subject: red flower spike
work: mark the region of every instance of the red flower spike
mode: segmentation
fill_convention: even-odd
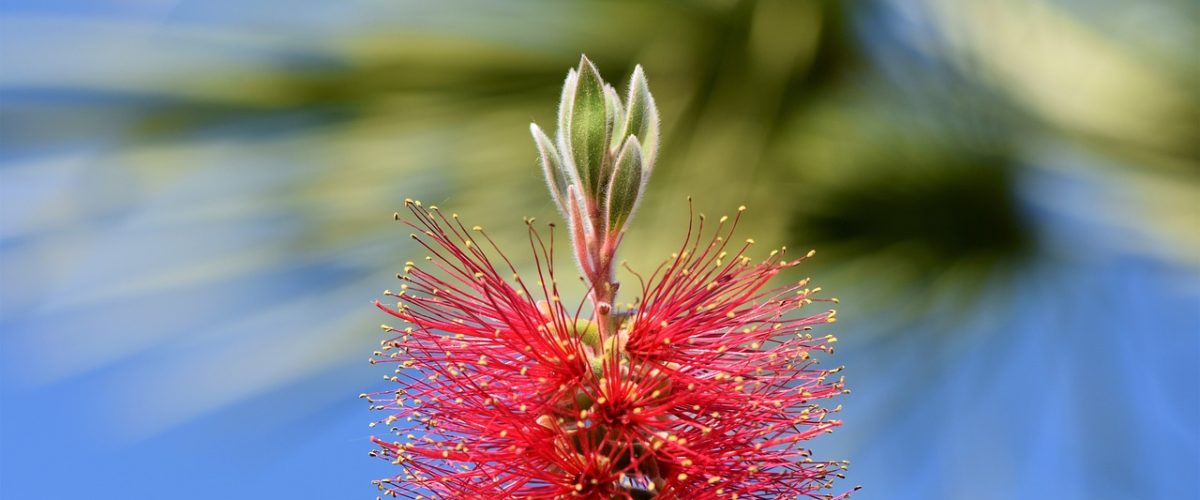
[[[678,252],[641,283],[641,302],[623,310],[594,300],[591,312],[581,303],[568,309],[558,295],[554,263],[553,228],[545,240],[527,220],[537,284],[528,285],[482,229],[471,228],[433,208],[409,201],[405,222],[416,230],[413,237],[430,252],[426,265],[406,264],[395,306],[376,304],[408,326],[383,328],[393,334],[371,361],[396,364],[394,390],[365,395],[374,409],[390,412],[379,424],[390,426],[398,441],[377,439],[378,455],[400,466],[399,475],[375,482],[386,495],[403,498],[566,498],[609,499],[845,498],[847,494],[826,494],[847,464],[813,460],[802,442],[841,424],[821,402],[846,391],[838,369],[819,369],[813,351],[832,353],[833,336],[812,336],[811,326],[835,321],[834,310],[798,317],[797,311],[822,301],[805,281],[773,289],[766,283],[782,269],[796,265],[805,258],[787,260],[781,251],[754,265],[743,253],[754,242],[730,243],[742,210],[729,222],[724,217],[706,237],[704,216],[694,219]]]

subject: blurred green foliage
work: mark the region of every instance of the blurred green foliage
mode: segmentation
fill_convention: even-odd
[[[437,171],[456,187],[445,189],[464,210],[501,204],[512,211],[487,211],[497,223],[525,214],[549,214],[530,163],[531,150],[515,123],[533,118],[548,123],[552,111],[546,107],[577,47],[584,47],[608,75],[620,80],[637,61],[646,65],[663,106],[667,138],[662,165],[655,174],[651,204],[661,207],[647,226],[670,224],[680,216],[676,200],[695,193],[704,207],[718,210],[759,199],[777,213],[757,216],[754,234],[792,230],[768,240],[816,245],[864,255],[904,245],[906,263],[942,268],[959,259],[985,266],[994,258],[1014,258],[1029,247],[1030,229],[1022,222],[1013,191],[1019,168],[1045,167],[1029,155],[1030,141],[1057,141],[1139,168],[1138,174],[1181,181],[1185,197],[1195,194],[1197,142],[1197,102],[1176,95],[1144,96],[1119,69],[1136,70],[1136,44],[1105,53],[1092,28],[1045,4],[989,4],[974,8],[929,2],[931,17],[954,14],[970,20],[904,39],[905,33],[851,33],[874,30],[872,9],[887,11],[891,4],[769,0],[748,2],[518,4],[513,11],[416,9],[411,24],[428,23],[423,29],[368,29],[338,35],[316,56],[289,58],[262,66],[172,76],[154,85],[169,92],[139,112],[127,138],[138,144],[190,141],[212,130],[245,129],[255,142],[273,133],[308,135],[336,167],[305,180],[297,204],[325,212],[310,237],[337,242],[375,230],[371,209],[397,200],[425,172]],[[1110,61],[1093,86],[1125,100],[1115,106],[1135,109],[1148,129],[1132,129],[1128,122],[1103,131],[1106,122],[1055,120],[1060,111],[1029,106],[1022,85],[1007,85],[990,66],[1020,62],[971,56],[972,45],[1009,50],[1016,40],[1082,56],[1095,49],[1097,63]],[[1000,17],[1039,14],[1031,20],[1068,29],[1022,40],[1010,39],[1007,31],[960,32],[989,12]],[[911,78],[870,59],[891,56],[890,49],[864,46],[874,38],[924,51],[908,58],[927,67]],[[1196,79],[1195,69],[1184,59],[1133,80],[1149,86]],[[517,32],[529,20],[522,12],[540,17],[527,32]],[[1073,108],[1114,105],[1100,102],[1063,105]],[[1031,54],[1030,72],[1045,63]],[[1069,94],[1071,82],[1056,82]]]

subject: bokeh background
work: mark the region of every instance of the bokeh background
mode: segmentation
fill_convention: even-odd
[[[7,499],[375,498],[369,480],[390,474],[388,465],[368,457],[371,414],[357,394],[382,387],[384,370],[365,363],[380,339],[381,315],[370,306],[405,260],[421,255],[390,217],[407,196],[436,203],[488,228],[523,261],[523,215],[554,220],[526,125],[552,123],[562,77],[585,51],[614,83],[643,63],[663,114],[664,145],[647,200],[625,242],[625,257],[644,270],[680,241],[689,193],[708,214],[750,205],[743,234],[771,246],[820,250],[801,270],[842,300],[838,355],[854,393],[843,399],[845,427],[812,443],[819,455],[853,461],[845,487],[864,485],[858,500],[1197,499],[1200,495],[1200,10],[1195,1],[1057,0],[463,1],[5,0],[0,8],[0,497]]]

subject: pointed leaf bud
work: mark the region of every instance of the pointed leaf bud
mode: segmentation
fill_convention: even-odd
[[[563,86],[558,112],[558,121],[556,135],[556,143],[558,150],[562,153],[561,157],[565,166],[569,167],[573,172],[574,168],[574,162],[569,153],[569,127],[571,120],[575,91],[578,81],[578,72],[573,68],[569,70]]]
[[[607,149],[607,123],[605,99],[601,77],[594,65],[584,56],[580,63],[572,107],[568,132],[569,146],[568,150],[573,158],[576,171],[586,197],[594,199],[602,188],[605,153]]]
[[[626,125],[622,133],[628,135],[633,135],[638,138],[644,153],[644,162],[643,167],[648,173],[653,167],[656,158],[659,142],[659,117],[655,102],[650,92],[643,68],[639,64],[634,70],[630,80],[628,102],[626,113]]]
[[[631,216],[639,200],[643,183],[643,154],[637,138],[629,135],[616,160],[616,168],[608,188],[607,199],[610,232],[618,232]]]
[[[627,134],[624,133],[625,123],[625,112],[623,103],[621,97],[611,85],[605,84],[606,110],[606,115],[609,121],[609,135],[611,139],[608,146],[611,153],[611,157],[615,158],[619,148]]]
[[[563,164],[558,151],[549,137],[535,124],[531,123],[530,130],[539,152],[539,157],[548,187],[555,203],[562,214],[567,214],[564,198],[567,194],[567,186],[571,184],[570,171],[566,170]]]

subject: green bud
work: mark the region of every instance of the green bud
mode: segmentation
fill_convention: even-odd
[[[607,357],[602,355],[600,356],[596,356],[590,357],[589,363],[593,374],[597,379],[603,378],[604,374],[604,365],[606,362]]]
[[[604,353],[607,356],[613,355],[622,356],[622,359],[625,359],[624,349],[626,341],[622,337],[622,335],[614,335],[608,337],[605,343]]]
[[[584,344],[598,349],[600,345],[599,329],[597,324],[589,320],[583,319],[574,321],[574,325],[570,325],[572,335],[578,338]]]
[[[586,409],[590,408],[593,404],[591,397],[585,392],[581,390],[577,390],[574,396],[575,407],[579,409]]]

